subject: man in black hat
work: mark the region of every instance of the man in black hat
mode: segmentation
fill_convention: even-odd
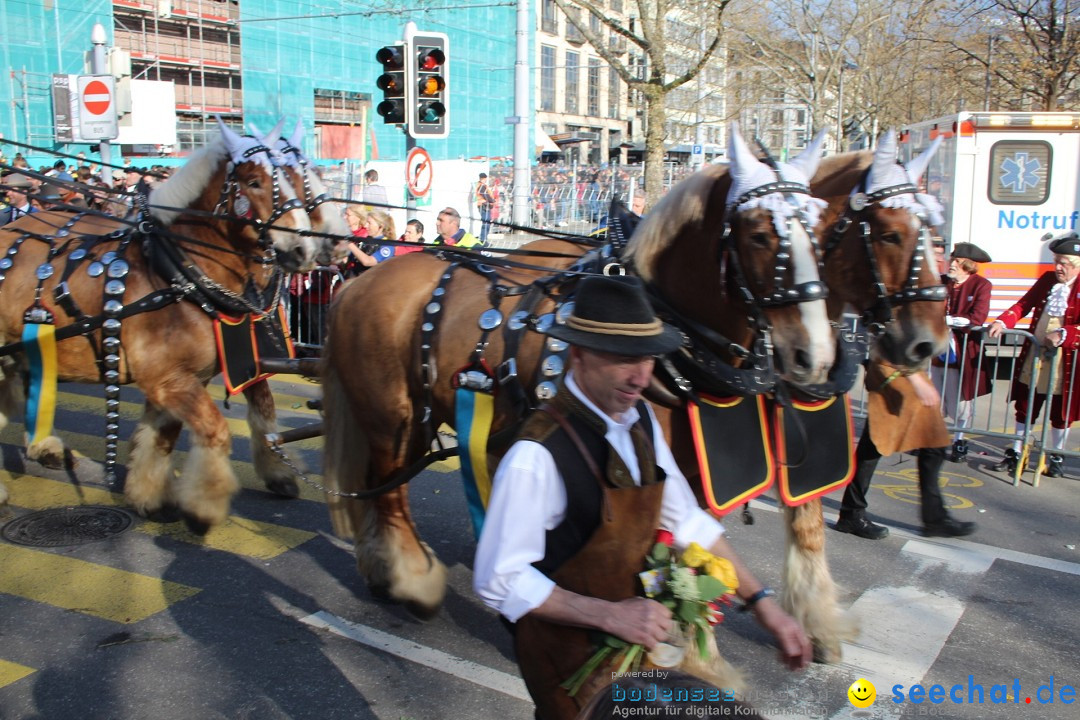
[[[481,223],[481,229],[479,237],[480,243],[486,245],[490,229],[493,207],[494,209],[495,200],[488,183],[488,175],[480,172],[479,177],[475,190],[475,199]]]
[[[954,418],[957,426],[950,458],[954,462],[963,462],[968,452],[968,446],[962,429],[972,426],[974,411],[974,398],[989,393],[991,385],[988,363],[979,363],[980,344],[978,335],[967,330],[984,325],[988,315],[993,284],[986,278],[978,274],[980,263],[991,262],[990,256],[975,244],[963,241],[954,246],[945,281],[947,292],[945,313],[947,325],[960,331],[951,333],[949,348],[945,354],[932,360],[931,378],[945,402],[945,416]]]
[[[637,277],[591,277],[581,282],[570,317],[547,334],[570,344],[570,369],[555,400],[531,416],[499,466],[476,556],[474,587],[483,600],[514,624],[521,672],[537,706],[537,716],[547,720],[574,718],[587,693],[572,698],[560,687],[594,651],[589,630],[599,630],[650,649],[667,637],[672,625],[671,610],[658,602],[637,596],[637,576],[660,528],[670,531],[678,548],[694,542],[731,561],[739,579],[737,594],[778,641],[784,661],[793,669],[805,667],[811,659],[811,647],[800,625],[783,611],[767,589],[744,567],[724,537],[722,525],[699,507],[666,442],[652,411],[641,398],[652,374],[655,355],[673,351],[682,343],[679,333],[656,318]]]
[[[1080,415],[1080,388],[1073,386],[1076,350],[1080,348],[1080,290],[1075,283],[1080,271],[1080,238],[1074,230],[1050,241],[1048,248],[1054,257],[1054,270],[1044,273],[1020,300],[990,325],[989,336],[996,339],[1007,328],[1013,328],[1021,318],[1032,312],[1031,333],[1050,352],[1063,352],[1053,388],[1049,387],[1050,359],[1042,363],[1033,403],[1030,407],[1032,423],[1038,417],[1048,394],[1052,394],[1051,412],[1051,449],[1063,449],[1071,423]],[[1015,429],[1017,438],[995,469],[1015,473],[1023,440],[1027,432],[1028,398],[1032,377],[1033,359],[1031,343],[1024,343],[1011,391],[1015,404]],[[1061,477],[1063,473],[1063,456],[1051,452],[1046,473],[1047,477]]]

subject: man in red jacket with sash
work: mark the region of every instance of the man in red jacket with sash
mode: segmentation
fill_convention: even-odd
[[[1043,363],[1036,385],[1031,417],[1033,421],[1038,417],[1048,394],[1053,395],[1050,412],[1052,449],[1063,449],[1071,422],[1080,415],[1080,395],[1070,382],[1074,372],[1075,350],[1080,349],[1080,286],[1075,282],[1080,270],[1080,236],[1074,231],[1050,242],[1049,249],[1054,256],[1054,270],[1044,273],[1020,300],[999,317],[990,327],[989,337],[998,338],[1005,328],[1013,328],[1021,318],[1032,312],[1032,332],[1038,342],[1050,352],[1063,352],[1054,387],[1049,389],[1049,360]],[[994,468],[1014,473],[1019,460],[1022,440],[1027,430],[1025,421],[1029,407],[1028,402],[1033,362],[1031,343],[1026,343],[1020,355],[1019,369],[1013,380],[1011,394],[1015,402],[1016,433],[1018,437],[1012,448],[1005,450],[1005,459]],[[1046,476],[1060,478],[1063,474],[1063,457],[1051,452]]]

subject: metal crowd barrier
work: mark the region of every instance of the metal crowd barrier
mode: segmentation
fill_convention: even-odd
[[[325,343],[328,322],[330,302],[343,283],[345,279],[336,266],[317,268],[309,273],[294,275],[289,278],[287,298],[287,314],[293,345],[299,350],[301,355],[316,355],[320,353]]]
[[[1049,448],[1052,395],[1047,398],[1039,417],[1033,418],[1034,402],[1037,385],[1031,378],[1037,378],[1043,366],[1049,361],[1049,387],[1053,387],[1060,370],[1064,353],[1035,352],[1030,369],[1025,373],[1019,362],[1020,351],[1025,343],[1039,346],[1032,333],[1024,330],[1006,330],[996,339],[988,337],[986,325],[968,328],[952,328],[956,342],[957,366],[946,368],[939,366],[934,378],[941,397],[941,409],[950,433],[962,432],[966,435],[1006,441],[1005,447],[1010,447],[1017,438],[1021,440],[1021,459],[1012,477],[1013,485],[1018,486],[1023,473],[1031,463],[1034,470],[1033,486],[1038,487],[1049,454],[1080,458],[1080,451]],[[970,362],[976,362],[976,377],[985,370],[988,374],[989,392],[964,403],[962,378]],[[1020,374],[1028,388],[1027,411],[1023,419],[1025,431],[1021,437],[1016,434],[1014,399],[1011,394],[1012,380]],[[862,419],[866,417],[866,389],[861,376],[850,394],[853,416]],[[1063,384],[1062,392],[1064,407],[1068,408],[1072,392],[1077,389],[1076,379],[1080,351],[1073,351],[1074,356],[1070,375]],[[845,332],[862,333],[858,318],[845,315]],[[973,361],[964,351],[967,339],[975,336],[979,344]]]

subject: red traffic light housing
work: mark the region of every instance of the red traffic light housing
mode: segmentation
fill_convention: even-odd
[[[413,138],[446,138],[449,131],[449,89],[448,37],[442,33],[427,32],[423,33],[417,32],[407,39],[409,56],[405,62],[412,63],[411,90],[415,90],[415,96],[411,97],[408,131]]]
[[[376,54],[376,59],[382,67],[382,74],[376,79],[376,86],[383,91],[383,100],[376,106],[376,111],[383,119],[384,124],[402,124],[406,122],[407,107],[412,103],[410,88],[407,79],[407,60],[404,43],[381,48]]]

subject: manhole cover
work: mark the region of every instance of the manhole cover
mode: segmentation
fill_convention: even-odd
[[[99,506],[79,506],[47,509],[22,516],[6,524],[0,531],[0,536],[10,542],[21,545],[39,547],[53,547],[79,545],[107,539],[121,534],[130,528],[134,521],[133,515],[121,509]]]

